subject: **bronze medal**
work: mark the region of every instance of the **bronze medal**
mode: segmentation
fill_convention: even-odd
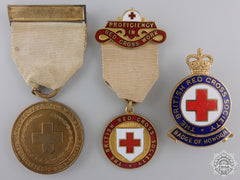
[[[18,117],[13,127],[12,132],[12,146],[15,153],[20,162],[26,167],[33,171],[44,174],[49,174],[56,173],[62,171],[70,166],[77,158],[82,149],[84,137],[83,130],[82,126],[76,114],[69,108],[59,103],[46,100],[32,105],[25,109]]]
[[[80,154],[84,140],[84,135],[81,123],[77,115],[68,107],[62,104],[48,100],[56,95],[65,83],[81,66],[83,62],[83,54],[85,49],[86,39],[85,6],[58,5],[50,6],[11,6],[8,7],[10,21],[12,28],[12,57],[17,65],[20,72],[28,85],[32,87],[32,93],[46,100],[27,107],[18,117],[15,122],[12,131],[11,139],[14,152],[19,161],[26,167],[35,172],[43,174],[53,174],[64,170],[73,164]],[[42,89],[47,88],[53,91],[49,94],[43,94]],[[77,35],[72,35],[75,31]]]

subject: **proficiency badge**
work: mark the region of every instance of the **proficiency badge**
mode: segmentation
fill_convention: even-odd
[[[198,55],[189,55],[187,58],[187,63],[191,70],[192,74],[179,82],[172,92],[170,100],[170,108],[171,114],[177,125],[175,128],[168,132],[168,136],[175,140],[176,142],[180,141],[189,145],[201,147],[212,145],[221,141],[225,142],[229,138],[234,135],[224,126],[230,115],[231,107],[231,99],[228,91],[224,84],[214,77],[209,75],[209,70],[213,62],[212,56],[208,55],[202,55],[202,49],[198,49]]]
[[[103,77],[106,83],[117,95],[120,99],[124,99],[128,104],[126,108],[126,113],[116,117],[108,124],[104,132],[102,141],[105,154],[111,162],[120,167],[130,169],[140,167],[150,161],[156,151],[157,145],[157,134],[152,124],[144,117],[134,113],[134,105],[143,101],[159,76],[158,59],[158,43],[164,42],[166,38],[166,34],[164,31],[157,29],[155,22],[144,20],[138,11],[132,9],[127,11],[116,21],[109,21],[103,30],[102,28],[96,32],[96,40],[102,44]]]

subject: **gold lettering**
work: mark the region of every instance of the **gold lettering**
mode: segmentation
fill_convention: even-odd
[[[179,86],[179,88],[182,92],[185,88],[182,84],[180,88]]]
[[[180,101],[176,101],[174,98],[173,100],[173,104],[175,104],[179,102]]]
[[[202,77],[200,76],[198,76],[197,79],[198,82],[202,82]]]
[[[176,91],[176,95],[181,96],[182,94],[182,92],[180,91]]]
[[[110,152],[110,149],[105,149],[105,153],[106,151],[107,153]]]
[[[186,81],[187,85],[191,84],[191,82],[192,81],[188,80]]]
[[[227,93],[226,90],[222,95],[224,98],[227,94]]]
[[[157,147],[155,146],[157,145],[153,144],[152,143],[151,148],[155,149]]]
[[[178,130],[176,130],[172,133],[175,135],[179,134],[178,133]]]
[[[225,90],[223,86],[222,86],[219,91],[221,92],[221,93]]]
[[[211,126],[210,132],[211,131],[212,131],[216,129],[214,126]]]
[[[152,131],[151,130],[150,135],[153,135],[154,133],[154,131]]]
[[[222,124],[224,123],[224,120],[221,118],[217,121]]]
[[[209,78],[208,76],[206,79],[206,82],[210,84],[211,80],[210,76]]]
[[[121,40],[123,39],[119,40],[119,44],[123,44],[123,40]]]
[[[179,113],[178,109],[173,109],[173,113],[175,114]]]
[[[192,80],[192,83],[196,83],[197,82],[195,77],[194,77],[190,80]]]
[[[112,124],[110,126],[110,128],[114,129],[112,128],[116,127]]]
[[[213,79],[212,79],[211,84],[213,84],[215,87],[216,81]]]
[[[194,144],[200,144],[202,140],[203,139],[194,139]]]
[[[180,124],[180,126],[184,127],[186,124],[185,120],[184,122],[183,120]]]
[[[141,123],[140,122],[141,118],[139,116],[137,119],[137,122]]]
[[[145,37],[143,39],[142,37],[142,42],[145,43],[147,41]]]
[[[119,118],[117,119],[120,124],[122,121],[122,120],[123,119]]]
[[[175,115],[176,119],[180,119],[181,118],[181,114],[177,114]]]
[[[110,22],[109,24],[110,28],[113,24],[113,22]]]
[[[216,87],[218,90],[221,86],[221,84],[220,83],[216,83]]]
[[[108,35],[109,31],[110,30],[105,30],[105,34]]]

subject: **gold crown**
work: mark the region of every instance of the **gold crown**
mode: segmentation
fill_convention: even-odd
[[[210,55],[202,55],[202,49],[200,48],[198,48],[197,52],[199,53],[195,54],[194,54],[187,56],[187,63],[193,75],[194,74],[203,74],[207,75],[209,74],[209,70],[213,62],[213,57]],[[196,60],[191,60],[194,59]],[[209,60],[206,60],[207,59]]]

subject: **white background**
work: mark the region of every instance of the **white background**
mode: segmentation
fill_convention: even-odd
[[[218,153],[224,150],[235,155],[235,160],[240,163],[240,124],[238,107],[240,107],[239,85],[240,13],[240,0],[234,0],[133,0],[121,0],[117,1],[109,0],[26,0],[0,0],[0,80],[1,84],[0,103],[1,114],[0,127],[0,180],[28,180],[32,179],[37,180],[60,180],[67,179],[71,180],[88,179],[112,179],[116,180],[121,179],[127,180],[140,179],[182,180],[189,179],[200,180],[204,179],[213,180],[222,179],[217,175],[213,174],[213,170],[209,163],[213,160],[214,153]],[[20,112],[31,104],[41,101],[41,99],[32,95],[31,90],[23,80],[11,58],[10,47],[10,35],[11,29],[9,25],[7,11],[7,4],[86,4],[87,8],[88,36],[89,34],[84,64],[80,70],[71,78],[53,100],[60,102],[70,107],[77,113],[81,120],[85,131],[85,140],[83,149],[78,159],[71,167],[64,171],[53,175],[43,175],[32,172],[25,168],[17,159],[12,151],[10,138],[12,125]],[[104,83],[102,78],[101,59],[101,46],[95,40],[95,33],[98,29],[103,28],[108,20],[115,20],[124,12],[132,7],[139,11],[145,19],[155,21],[159,28],[167,32],[167,39],[164,43],[159,45],[159,61],[160,77],[146,98],[144,102],[135,107],[135,112],[147,117],[154,125],[157,131],[159,144],[156,154],[149,163],[140,168],[131,170],[122,169],[114,165],[106,158],[102,149],[101,139],[104,128],[111,119],[120,114],[124,113],[125,102],[117,97]],[[231,94],[233,103],[232,114],[226,126],[234,133],[234,137],[225,143],[221,142],[213,146],[202,148],[191,147],[181,143],[176,143],[165,134],[176,125],[169,114],[169,99],[171,91],[180,80],[191,73],[185,62],[187,55],[195,53],[199,47],[203,48],[203,53],[210,54],[215,58],[210,74],[223,82],[228,88]],[[238,165],[234,175],[228,175],[225,179],[236,180],[240,178],[240,165]]]

